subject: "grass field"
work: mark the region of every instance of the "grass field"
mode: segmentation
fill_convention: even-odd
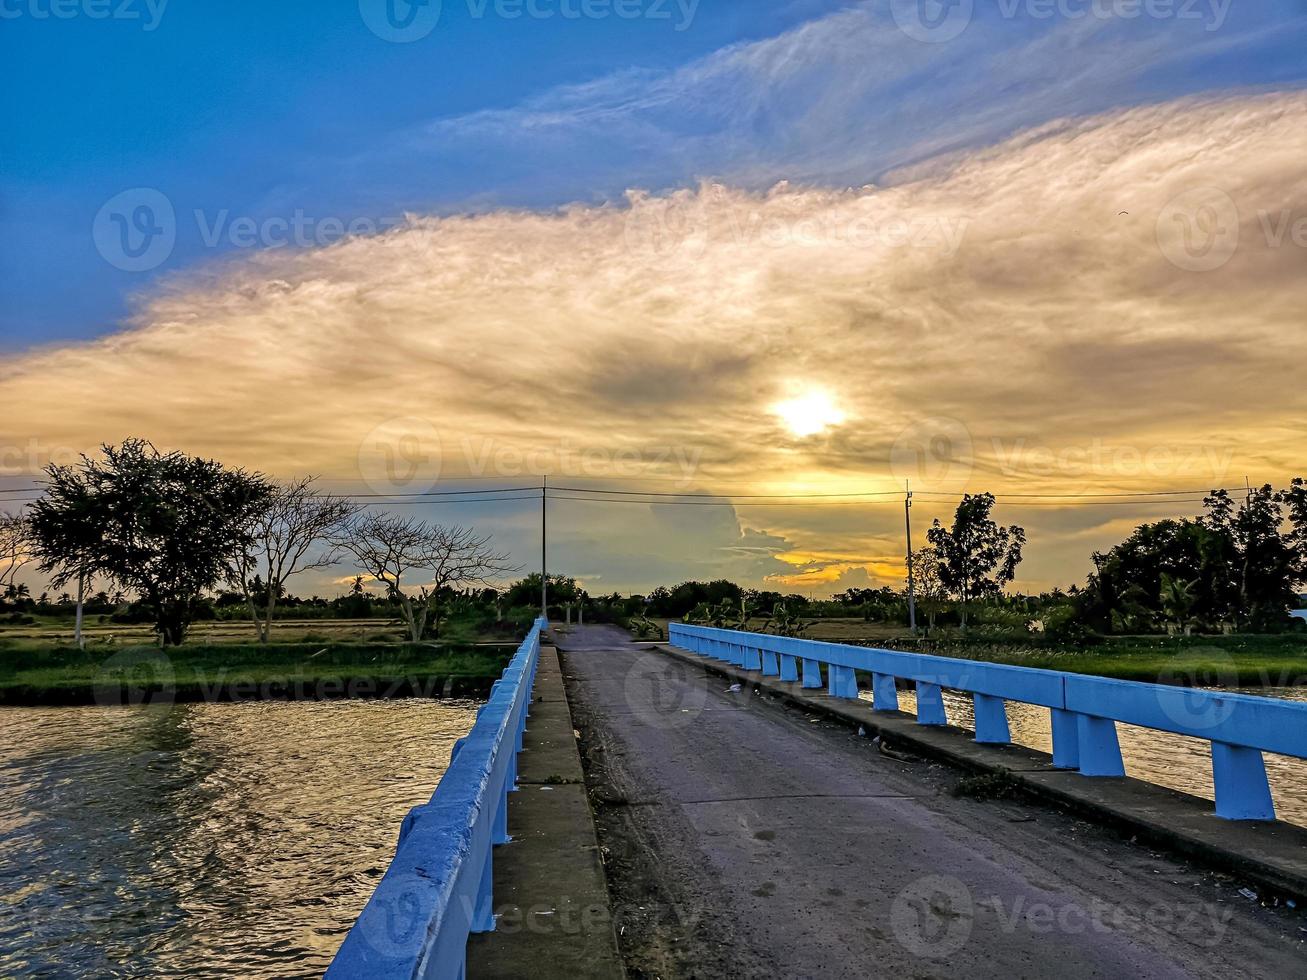
[[[1307,634],[1172,637],[1150,636],[1109,638],[1099,645],[1082,648],[1057,648],[1037,638],[997,639],[980,631],[965,637],[953,631],[931,639],[909,636],[904,628],[895,625],[866,623],[857,619],[820,620],[805,633],[805,638],[941,655],[965,659],[1056,670],[1139,681],[1206,687],[1287,687],[1307,685]],[[763,621],[750,622],[750,629],[761,629]],[[659,622],[666,632],[667,621]]]
[[[191,643],[164,651],[150,644],[91,642],[85,651],[32,638],[0,638],[0,704],[138,703],[163,699],[176,701],[409,696],[481,696],[499,678],[516,644],[471,647],[422,644],[314,642],[256,644],[244,643]]]

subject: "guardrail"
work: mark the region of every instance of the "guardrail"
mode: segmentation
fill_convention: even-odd
[[[813,689],[825,687],[832,697],[858,698],[856,670],[872,674],[873,711],[898,711],[897,681],[913,681],[917,691],[917,723],[932,726],[946,725],[942,690],[946,688],[973,695],[976,742],[1003,745],[1011,741],[1006,712],[1008,700],[1050,709],[1054,766],[1092,777],[1125,776],[1116,722],[1210,741],[1217,816],[1231,820],[1275,820],[1275,812],[1262,753],[1266,751],[1307,759],[1307,703],[1103,678],[1092,676],[672,623],[668,642],[679,648]]]
[[[397,854],[325,974],[332,980],[413,980],[463,980],[468,934],[493,931],[492,872],[493,847],[508,842],[507,797],[516,788],[517,754],[521,748],[540,651],[540,634],[549,624],[538,618],[478,715],[470,734],[456,743],[449,765],[429,803],[411,810],[401,825]]]

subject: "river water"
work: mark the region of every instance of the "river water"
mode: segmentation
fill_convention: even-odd
[[[1117,728],[1124,762],[1129,775],[1197,796],[1214,799],[1210,746],[1208,741],[1118,723]],[[1266,766],[1278,817],[1284,821],[1307,826],[1307,761],[1265,752]],[[1012,738],[1015,743],[1050,753],[1052,749],[1050,713],[1048,709],[1009,701],[1007,711]],[[974,731],[973,703],[969,695],[946,690],[943,697],[949,723]],[[1307,702],[1307,688],[1260,688],[1241,689],[1237,692]],[[899,691],[900,709],[911,713],[916,711],[915,692]],[[862,697],[870,699],[870,692],[863,692]]]
[[[156,708],[0,708],[0,976],[170,976],[259,978],[320,976],[393,855],[398,826],[409,808],[428,799],[444,770],[453,745],[474,723],[474,703],[418,700],[380,702],[203,704]],[[1200,796],[1212,797],[1208,742],[1119,725],[1122,748],[1129,774]],[[1307,762],[1266,755],[1280,818],[1307,826]],[[1008,710],[1014,741],[1050,752],[1049,711],[1010,702]],[[945,691],[946,712],[952,724],[973,727],[970,698]],[[1247,692],[1307,701],[1307,689],[1293,688]],[[914,695],[903,690],[901,708],[915,711]]]
[[[407,809],[428,799],[447,765],[454,741],[472,728],[474,703],[416,700],[382,702],[201,704],[159,708],[0,708],[0,976],[92,976],[319,977],[393,856],[398,828]]]

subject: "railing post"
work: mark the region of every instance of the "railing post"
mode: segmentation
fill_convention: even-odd
[[[1080,750],[1079,717],[1078,713],[1063,709],[1051,708],[1051,727],[1053,747],[1053,766],[1059,769],[1074,770],[1080,768]]]
[[[761,669],[764,676],[779,676],[780,670],[777,654],[774,650],[763,647],[761,649]]]
[[[898,695],[895,677],[891,675],[873,673],[873,710],[878,712],[899,711]]]
[[[829,676],[828,687],[828,692],[831,697],[847,699],[856,699],[858,694],[856,674],[853,668],[829,664],[828,669]]]
[[[823,685],[819,660],[804,658],[802,662],[802,689],[820,689]]]
[[[916,685],[917,712],[916,717],[918,725],[931,726],[943,726],[948,725],[942,695],[942,690],[938,684],[928,682],[918,681]]]
[[[799,681],[798,661],[793,654],[798,642],[789,638],[778,638],[776,642],[780,648],[779,659],[780,681],[785,682],[795,682]]]
[[[471,933],[484,933],[494,931],[495,921],[493,910],[493,847],[487,847],[473,915],[470,929]]]
[[[1011,741],[1004,699],[974,692],[973,697],[975,725],[975,742],[982,744],[1006,744]]]
[[[508,821],[507,817],[508,803],[507,792],[501,798],[497,807],[492,828],[492,844],[499,845],[509,843],[511,839],[508,829]]]
[[[1272,821],[1276,818],[1262,751],[1214,741],[1211,745],[1217,816],[1229,820],[1241,821],[1246,820]]]
[[[751,671],[763,671],[763,665],[759,649],[755,645],[750,644],[742,646],[742,666],[744,670]]]
[[[1081,714],[1078,718],[1079,766],[1082,775],[1092,777],[1123,777],[1125,773],[1115,722],[1107,719]]]

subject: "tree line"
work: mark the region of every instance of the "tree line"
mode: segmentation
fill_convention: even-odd
[[[32,503],[27,516],[6,515],[0,525],[0,587],[13,592],[19,568],[33,560],[57,590],[76,583],[78,595],[78,640],[81,644],[81,612],[86,588],[97,579],[136,596],[164,646],[180,644],[212,591],[228,585],[243,597],[260,642],[268,642],[278,601],[287,594],[287,582],[306,571],[339,563],[347,554],[367,576],[380,585],[401,616],[414,643],[439,631],[441,598],[451,590],[486,584],[493,578],[515,570],[506,555],[493,549],[489,535],[418,519],[374,513],[347,498],[318,491],[312,477],[282,484],[255,473],[178,452],[161,453],[146,440],[132,439],[73,464],[48,466],[44,497]]]
[[[361,572],[350,595],[314,603],[342,614],[367,615],[376,601],[401,620],[413,642],[438,635],[456,600],[495,613],[538,602],[540,576],[529,576],[501,593],[490,582],[517,570],[484,533],[366,509],[348,498],[320,492],[311,478],[286,483],[177,452],[161,453],[145,440],[130,440],[70,466],[49,466],[45,497],[33,503],[26,517],[0,514],[0,594],[19,595],[18,568],[35,560],[56,589],[77,585],[79,618],[85,591],[93,580],[109,584],[92,601],[103,602],[130,593],[165,645],[181,643],[191,623],[214,605],[243,604],[261,642],[268,642],[280,603],[302,604],[287,587],[297,575],[348,560]],[[1253,487],[1240,500],[1221,490],[1207,496],[1201,516],[1142,524],[1114,549],[1092,555],[1094,569],[1084,586],[1028,597],[1006,593],[1023,558],[1026,530],[994,520],[995,497],[988,493],[963,496],[949,525],[936,519],[926,533],[927,545],[913,554],[912,577],[919,621],[932,630],[940,620],[966,628],[976,609],[1035,618],[1070,638],[1096,633],[1275,631],[1286,628],[1307,579],[1307,485],[1298,477],[1285,488]],[[660,587],[643,596],[590,596],[571,578],[550,576],[550,601],[558,608],[585,603],[593,619],[683,618],[734,626],[762,618],[782,631],[797,630],[803,617],[860,615],[867,620],[907,623],[907,590],[888,588],[850,589],[821,602],[796,593],[746,589],[725,580]],[[366,579],[381,585],[382,599],[375,601],[363,587]]]

